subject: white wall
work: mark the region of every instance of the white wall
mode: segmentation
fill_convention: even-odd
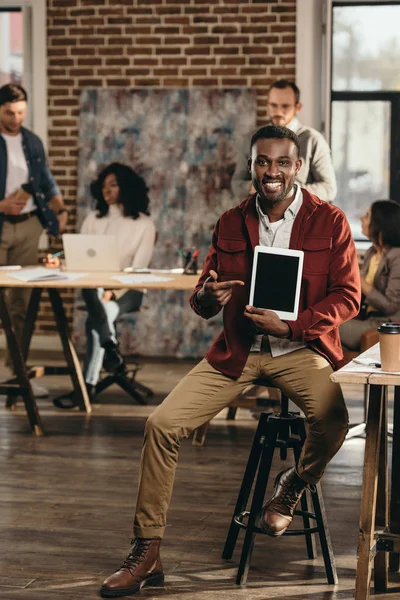
[[[315,128],[321,131],[321,126],[324,119],[323,108],[323,101],[325,97],[324,84],[322,80],[322,63],[323,59],[322,50],[323,16],[324,2],[320,0],[297,0],[296,11],[296,82],[301,92],[301,99],[303,107],[299,117],[304,124]]]

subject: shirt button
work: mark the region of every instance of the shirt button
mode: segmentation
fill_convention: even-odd
[[[30,178],[30,181],[34,182],[32,181],[34,181],[34,177],[32,175]]]

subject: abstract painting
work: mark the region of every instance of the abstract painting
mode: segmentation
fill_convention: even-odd
[[[143,176],[149,188],[151,216],[154,220],[158,234],[151,264],[154,268],[182,267],[181,257],[177,249],[200,248],[199,268],[206,256],[215,223],[223,212],[246,198],[243,187],[234,184],[233,174],[243,160],[244,151],[256,126],[257,108],[255,91],[243,88],[226,90],[196,88],[192,89],[127,89],[88,89],[83,91],[80,101],[78,185],[78,230],[87,212],[94,208],[89,189],[90,183],[105,166],[114,161],[128,164]],[[188,304],[189,292],[149,291],[144,300],[145,310],[123,316],[118,323],[119,340],[123,354],[138,354],[146,356],[199,357],[204,354],[221,329],[222,320],[219,316],[206,322],[192,312]],[[74,334],[79,350],[84,348],[84,313],[75,310]]]

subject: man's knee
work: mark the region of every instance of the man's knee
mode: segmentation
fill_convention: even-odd
[[[174,428],[172,420],[169,416],[166,411],[160,410],[161,404],[148,418],[146,422],[145,429],[145,436],[146,438],[150,437],[163,438],[177,437],[177,432],[176,428]]]

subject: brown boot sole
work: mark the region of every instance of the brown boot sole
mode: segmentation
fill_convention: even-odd
[[[114,598],[126,596],[134,594],[140,591],[144,587],[156,587],[164,585],[164,573],[159,573],[150,576],[133,586],[129,588],[115,589],[115,590],[106,588],[103,586],[101,587],[100,592],[101,597],[106,598]]]

